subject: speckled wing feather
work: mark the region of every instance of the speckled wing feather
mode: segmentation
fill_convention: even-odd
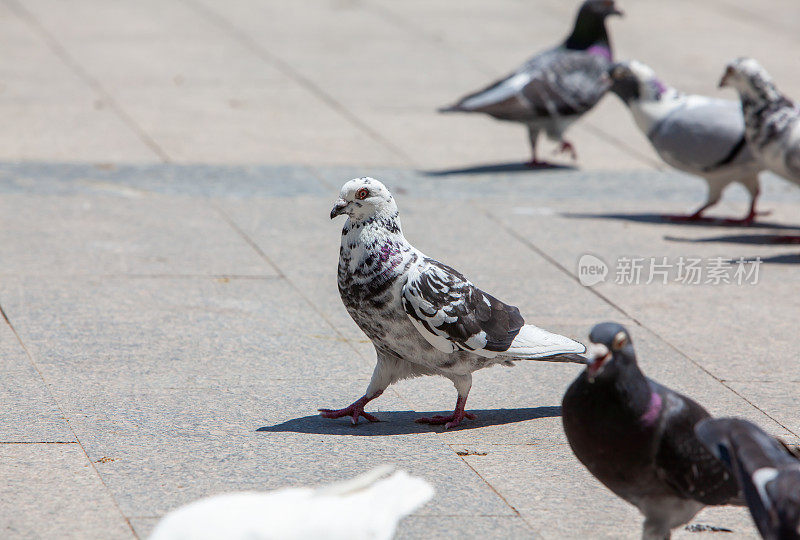
[[[402,291],[402,305],[411,321],[423,337],[436,349],[448,353],[460,350],[470,351],[478,355],[491,358],[508,349],[524,324],[524,320],[517,308],[506,304],[477,288],[456,270],[435,260],[426,258],[421,265],[411,270]]]
[[[610,85],[604,76],[611,63],[603,57],[583,51],[563,50],[547,58],[547,62],[543,65],[536,63],[528,67],[523,67],[523,70],[533,70],[530,83],[523,88],[522,93],[525,99],[537,116],[571,116],[583,114],[593,107],[602,97]]]
[[[659,476],[681,496],[688,499],[692,499],[711,505],[742,503],[742,500],[736,500],[739,490],[735,479],[721,462],[709,452],[696,436],[694,429],[696,423],[710,416],[708,412],[696,402],[651,381],[650,385],[662,395],[667,407],[664,413],[662,437],[655,456],[655,463]]]
[[[608,83],[603,83],[603,75],[611,63],[603,57],[585,52],[557,48],[545,52],[532,58],[517,71],[479,91],[463,98],[452,110],[486,113],[500,119],[526,122],[551,117],[571,116],[583,114],[596,104],[608,88]]]

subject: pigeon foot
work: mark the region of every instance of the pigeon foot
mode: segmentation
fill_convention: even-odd
[[[662,218],[669,221],[678,222],[712,222],[717,220],[703,216],[699,213],[694,214],[687,215],[681,214],[666,214],[662,215]]]
[[[453,413],[449,415],[437,415],[430,417],[417,418],[416,423],[422,423],[436,425],[444,424],[445,429],[449,429],[458,426],[464,418],[473,419],[477,419],[474,414],[465,412],[466,397],[458,397],[455,409]]]
[[[767,216],[771,214],[771,211],[762,211],[760,212],[753,212],[749,213],[746,217],[742,218],[728,218],[723,220],[724,223],[728,224],[753,225],[757,216]]]
[[[535,159],[533,159],[525,163],[525,166],[532,169],[547,169],[554,168],[557,166],[552,163],[546,161],[542,161]]]
[[[562,141],[561,145],[558,150],[558,153],[565,153],[565,152],[569,153],[573,161],[577,161],[577,154],[572,143],[566,141]]]
[[[370,422],[381,422],[378,418],[364,411],[364,406],[370,401],[380,395],[379,393],[371,398],[364,396],[346,408],[337,410],[327,409],[318,409],[318,411],[323,418],[338,418],[350,415],[353,425],[358,424],[359,418],[362,416]]]
[[[424,417],[418,419],[414,422],[435,425],[439,425],[444,424],[445,429],[449,429],[458,426],[464,418],[471,419],[477,419],[474,414],[462,411],[460,414],[455,412],[450,415],[437,415],[430,417]]]

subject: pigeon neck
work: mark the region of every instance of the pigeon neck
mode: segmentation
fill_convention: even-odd
[[[617,393],[639,420],[643,420],[649,413],[651,404],[652,392],[647,379],[639,369],[636,363],[625,367],[620,373],[615,382],[615,389]]]
[[[367,217],[358,218],[354,217],[349,217],[343,228],[343,235],[346,235],[352,231],[365,231],[369,230],[372,234],[389,234],[402,236],[402,230],[398,211],[395,207],[379,211]]]
[[[738,90],[744,107],[750,104],[758,105],[778,103],[791,105],[791,101],[783,95],[771,81],[760,79],[755,79],[747,88]]]
[[[607,50],[609,59],[611,55],[611,48],[610,41],[605,26],[605,19],[593,14],[579,13],[572,32],[569,37],[565,40],[564,45],[567,49],[578,50],[586,50],[593,46],[597,46],[598,52],[601,48]]]

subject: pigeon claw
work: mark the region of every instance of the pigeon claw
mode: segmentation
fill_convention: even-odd
[[[532,159],[532,160],[525,163],[525,166],[532,169],[548,169],[557,168],[557,166],[549,162],[545,161],[541,161],[536,159]]]
[[[335,419],[347,416],[351,417],[352,424],[354,425],[358,424],[359,418],[362,416],[370,422],[379,422],[380,420],[375,416],[364,411],[364,406],[372,399],[368,399],[364,396],[349,406],[345,408],[337,410],[329,409],[318,409],[318,411],[322,417]]]
[[[476,415],[462,411],[460,413],[455,412],[449,415],[437,415],[430,417],[424,417],[418,419],[414,422],[435,425],[439,425],[444,424],[444,429],[449,429],[458,426],[462,421],[465,418],[473,420],[476,419]]]
[[[577,154],[572,143],[563,140],[558,150],[559,153],[568,153],[571,157],[573,161],[577,161]]]

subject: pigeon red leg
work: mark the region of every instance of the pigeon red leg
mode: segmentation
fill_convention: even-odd
[[[761,212],[757,212],[755,208],[758,195],[757,193],[752,199],[750,209],[748,214],[746,217],[739,219],[726,219],[725,222],[727,223],[734,224],[751,225],[754,223],[756,216],[763,216],[768,215],[772,212],[767,211]]]
[[[540,161],[537,157],[536,147],[539,129],[529,125],[528,127],[529,131],[529,138],[532,154],[531,160],[525,163],[526,166],[533,169],[543,169],[552,168],[554,165],[546,161]]]
[[[577,161],[577,154],[572,143],[567,141],[563,141],[559,149],[559,153],[568,152],[570,155],[573,161]]]
[[[715,203],[711,203],[705,205],[698,209],[695,213],[687,215],[679,214],[668,214],[661,216],[666,220],[678,222],[688,222],[711,221],[710,219],[705,217],[702,215],[704,211]]]
[[[474,414],[465,412],[466,396],[463,397],[459,396],[457,400],[455,411],[450,415],[437,415],[430,417],[424,417],[416,420],[417,423],[433,424],[435,425],[444,424],[446,430],[459,425],[464,418],[473,419],[477,418]]]
[[[362,416],[371,422],[379,422],[380,420],[376,417],[364,411],[364,406],[372,400],[380,396],[382,392],[378,392],[370,398],[365,395],[346,408],[337,410],[327,409],[318,409],[322,417],[327,418],[338,418],[350,415],[353,425],[357,424],[360,416]]]

